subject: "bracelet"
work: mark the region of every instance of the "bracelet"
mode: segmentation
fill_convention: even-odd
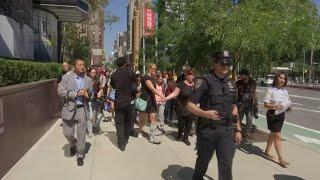
[[[242,130],[240,130],[236,129],[236,132],[238,132],[242,133]]]

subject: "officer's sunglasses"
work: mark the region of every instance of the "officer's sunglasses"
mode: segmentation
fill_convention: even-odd
[[[230,64],[226,63],[219,62],[218,64],[220,64],[222,66],[230,66]]]

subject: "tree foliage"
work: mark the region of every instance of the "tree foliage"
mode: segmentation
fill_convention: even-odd
[[[62,47],[62,53],[64,62],[65,61],[71,62],[72,63],[75,59],[80,57],[83,58],[88,66],[90,63],[90,43],[89,39],[90,37],[87,33],[89,25],[90,25],[88,20],[84,21],[77,24],[75,23],[63,23]],[[100,7],[104,12],[104,8],[109,4],[109,0],[88,0],[88,1],[91,6],[91,11],[97,11]],[[120,20],[118,19],[120,18],[107,11],[105,13],[105,18],[104,16],[103,22],[91,22],[94,23],[102,23],[109,26],[114,23]]]
[[[269,72],[272,66],[277,66],[284,62],[293,62],[300,58],[304,49],[318,50],[320,46],[319,17],[315,6],[311,0],[242,0],[238,2],[214,0],[209,1],[205,0],[189,0],[187,1],[177,0],[168,1],[172,12],[166,12],[163,2],[159,1],[158,9],[160,13],[160,27],[157,34],[159,37],[159,51],[163,51],[159,55],[166,56],[170,56],[170,62],[175,62],[178,67],[186,61],[192,66],[200,69],[209,65],[210,55],[214,52],[220,50],[228,50],[234,53],[233,72],[239,66],[247,68],[255,74],[265,74]],[[179,18],[183,14],[183,19]]]

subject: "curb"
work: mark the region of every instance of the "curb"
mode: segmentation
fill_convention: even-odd
[[[320,90],[320,87],[313,87],[307,86],[301,85],[303,86],[295,85],[287,85],[287,87],[295,88],[300,89],[316,90]]]

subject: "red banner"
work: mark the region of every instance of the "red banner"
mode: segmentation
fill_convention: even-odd
[[[144,36],[149,36],[154,34],[155,30],[155,14],[153,10],[148,8],[145,8],[144,11]]]

